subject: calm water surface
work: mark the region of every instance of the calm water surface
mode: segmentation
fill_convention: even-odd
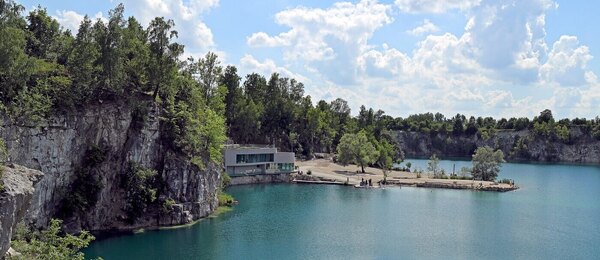
[[[514,192],[503,193],[417,188],[394,188],[367,190],[336,186],[295,185],[290,184],[239,186],[227,190],[241,202],[235,209],[216,218],[203,220],[190,227],[114,237],[94,242],[85,252],[88,257],[101,256],[105,259],[304,259],[310,258],[331,259],[518,259],[600,259],[600,166],[521,164],[504,164],[499,178],[513,178],[521,188]],[[439,164],[450,173],[454,163],[457,169],[471,162],[445,160]],[[426,168],[426,160],[411,160],[414,167]]]

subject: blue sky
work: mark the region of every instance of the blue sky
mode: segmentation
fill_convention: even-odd
[[[186,55],[201,56],[210,50],[218,53],[223,63],[236,65],[242,74],[257,72],[267,75],[276,72],[302,81],[313,102],[341,97],[347,100],[356,114],[359,105],[381,109],[394,116],[404,116],[414,113],[439,111],[449,116],[458,113],[480,116],[534,116],[547,107],[552,109],[556,117],[594,117],[600,115],[600,85],[597,76],[600,72],[600,60],[593,58],[600,45],[599,18],[595,13],[600,9],[600,1],[504,0],[396,0],[380,1],[368,0],[344,2],[333,1],[199,0],[123,0],[127,13],[146,23],[156,16],[163,16],[175,20],[180,36],[179,41],[186,45]],[[104,19],[110,9],[119,4],[118,0],[65,1],[18,1],[30,10],[40,4],[66,28],[76,28],[83,15]]]

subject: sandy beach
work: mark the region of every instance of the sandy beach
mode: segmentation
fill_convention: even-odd
[[[324,180],[343,182],[347,181],[352,185],[356,185],[360,183],[362,179],[368,180],[371,179],[374,186],[381,180],[383,180],[383,173],[381,169],[369,167],[365,167],[365,173],[360,173],[360,167],[353,165],[344,166],[325,159],[314,159],[316,160],[298,161],[296,163],[299,167],[299,171],[306,173],[310,170],[313,176],[319,179]],[[518,187],[508,184],[485,181],[462,180],[446,179],[432,179],[427,173],[423,173],[420,179],[415,173],[400,171],[390,171],[387,178],[388,184],[407,186],[438,188],[463,189],[488,190],[491,191],[507,191],[514,190]]]

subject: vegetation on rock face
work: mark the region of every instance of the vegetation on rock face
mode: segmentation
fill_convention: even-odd
[[[122,181],[122,186],[126,192],[126,198],[125,211],[130,222],[134,221],[142,215],[148,207],[148,206],[156,201],[157,197],[156,179],[157,173],[155,170],[142,167],[135,163],[130,162]],[[174,200],[173,203],[166,203],[172,205],[168,207],[170,209],[174,203]]]
[[[23,255],[11,259],[59,259],[57,260],[70,259],[81,260],[85,259],[84,255],[80,250],[88,246],[90,242],[94,240],[94,236],[83,230],[79,235],[64,234],[61,230],[62,220],[52,219],[48,228],[43,231],[31,230],[21,223],[19,225],[10,246]]]
[[[219,206],[232,206],[234,202],[234,197],[229,194],[225,193],[223,190],[219,190],[217,195],[218,201]]]
[[[63,217],[70,217],[76,214],[82,214],[95,205],[98,199],[98,195],[104,185],[102,181],[101,171],[97,168],[101,163],[105,161],[109,148],[107,147],[95,145],[91,145],[84,154],[82,165],[76,168],[74,181],[70,184],[65,192],[65,196],[63,200],[59,214]]]
[[[4,139],[0,138],[0,192],[3,192],[5,188],[4,189],[4,184],[2,179],[3,177],[4,165],[8,159],[9,156]]]

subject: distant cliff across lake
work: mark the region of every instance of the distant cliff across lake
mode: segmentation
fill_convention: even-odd
[[[563,140],[541,135],[531,129],[515,130],[499,130],[490,136],[483,136],[479,134],[468,135],[464,134],[456,135],[449,133],[428,133],[412,131],[392,131],[392,136],[407,157],[428,157],[434,154],[443,157],[470,157],[476,148],[482,146],[488,146],[502,150],[509,161],[569,162],[584,163],[600,163],[600,140],[594,138],[584,127],[570,126],[568,134],[568,138]]]

